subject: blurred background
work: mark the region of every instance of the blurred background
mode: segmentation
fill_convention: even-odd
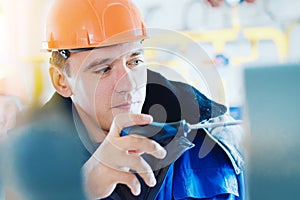
[[[150,0],[134,0],[140,8],[148,26],[155,28],[164,28],[179,31],[200,44],[216,66],[222,80],[225,93],[224,101],[231,109],[231,114],[236,118],[242,118],[241,108],[243,100],[243,88],[241,71],[245,66],[274,64],[299,61],[300,33],[300,13],[298,9],[300,5],[300,1],[294,0],[187,0]],[[41,44],[43,36],[43,26],[51,0],[0,0],[0,92],[18,96],[28,105],[41,105],[49,98],[53,91],[48,78],[48,53],[41,50]]]

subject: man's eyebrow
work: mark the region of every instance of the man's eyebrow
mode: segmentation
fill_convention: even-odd
[[[84,71],[87,71],[93,68],[93,67],[105,64],[110,63],[114,61],[114,59],[110,58],[106,58],[102,59],[96,60],[92,62],[86,66]],[[142,55],[144,54],[144,50],[143,49],[139,49],[137,50],[132,52],[129,57],[133,57],[137,56]]]
[[[106,59],[102,59],[96,60],[92,62],[86,66],[84,71],[87,71],[91,69],[96,66],[105,64],[109,63],[113,61],[113,59],[109,58],[104,58]]]
[[[144,54],[144,50],[143,49],[139,49],[133,52],[132,53],[129,57],[139,56],[140,55]]]

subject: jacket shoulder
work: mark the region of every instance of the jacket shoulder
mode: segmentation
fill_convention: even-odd
[[[148,75],[146,99],[143,111],[148,114],[154,115],[155,120],[155,112],[159,113],[159,116],[163,116],[168,115],[163,119],[162,117],[158,117],[159,121],[167,122],[171,122],[178,121],[182,119],[185,119],[191,123],[197,123],[197,122],[222,115],[227,111],[227,108],[223,105],[216,102],[212,100],[207,97],[196,88],[188,84],[181,82],[169,80],[160,74],[159,73],[148,70]],[[148,111],[152,109],[152,114]],[[162,111],[160,110],[165,109]]]

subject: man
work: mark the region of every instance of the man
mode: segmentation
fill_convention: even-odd
[[[59,131],[60,127],[64,127],[62,134],[69,135],[83,152],[79,155],[73,155],[81,158],[83,165],[83,177],[86,194],[90,199],[106,198],[111,199],[232,199],[243,198],[240,168],[234,163],[240,159],[231,159],[239,156],[234,141],[227,141],[228,146],[222,146],[221,142],[206,137],[207,132],[203,130],[191,134],[188,138],[176,136],[167,141],[156,141],[138,134],[120,136],[123,128],[135,125],[147,125],[154,121],[167,122],[173,122],[185,119],[192,123],[222,117],[226,111],[225,107],[210,100],[194,88],[186,84],[169,81],[159,74],[146,69],[143,48],[141,42],[147,38],[147,31],[141,15],[135,6],[128,0],[56,0],[51,8],[46,27],[46,40],[43,47],[52,52],[50,61],[51,65],[49,70],[52,82],[56,92],[52,98],[42,109],[37,116],[39,124],[45,122],[55,130]],[[208,151],[203,157],[199,158],[200,145]],[[160,110],[153,112],[154,105],[160,105],[165,113]],[[227,138],[234,139],[230,132]]]

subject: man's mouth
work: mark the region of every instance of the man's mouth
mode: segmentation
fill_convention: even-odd
[[[111,107],[114,108],[127,110],[130,110],[133,105],[140,103],[141,102],[137,101],[135,102],[125,102],[120,104],[116,104],[118,105]]]

